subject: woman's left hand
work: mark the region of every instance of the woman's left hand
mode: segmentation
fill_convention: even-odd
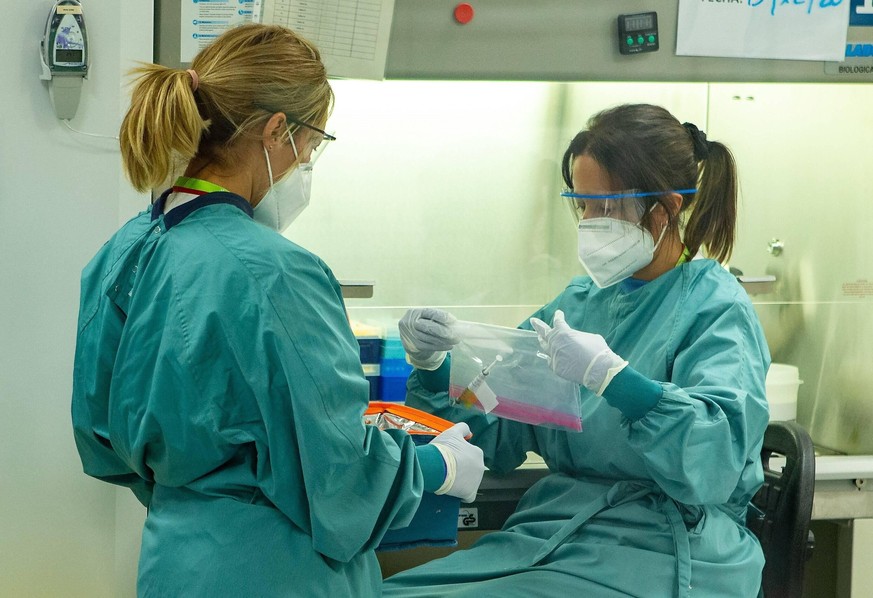
[[[600,396],[612,380],[628,363],[611,350],[601,335],[574,330],[566,323],[563,311],[559,310],[554,314],[552,327],[536,317],[529,320],[537,333],[541,347],[550,358],[551,369],[560,377],[578,383]]]

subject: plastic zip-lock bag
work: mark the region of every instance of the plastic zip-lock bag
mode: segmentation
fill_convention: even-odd
[[[458,320],[453,327],[461,341],[452,349],[449,396],[455,403],[508,419],[539,426],[576,431],[582,431],[580,394],[578,385],[557,376],[550,368],[548,355],[542,354],[536,332]]]

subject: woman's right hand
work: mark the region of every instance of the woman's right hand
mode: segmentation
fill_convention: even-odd
[[[410,364],[419,369],[434,371],[439,368],[445,358],[447,351],[451,350],[460,340],[454,331],[453,325],[457,320],[453,315],[446,311],[434,308],[415,308],[407,311],[399,322],[399,334]]]

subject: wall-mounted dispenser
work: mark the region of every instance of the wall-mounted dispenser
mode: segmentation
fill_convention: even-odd
[[[75,115],[78,107],[83,80],[87,77],[89,62],[89,50],[82,6],[78,0],[57,0],[48,15],[43,38],[40,43],[40,56],[42,68],[40,79],[48,81],[49,94],[57,118],[64,120],[72,119]]]

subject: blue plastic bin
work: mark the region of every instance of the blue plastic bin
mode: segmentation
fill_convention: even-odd
[[[369,396],[370,401],[379,400],[380,395],[379,390],[381,379],[381,362],[383,339],[377,336],[357,336],[356,338],[359,345],[360,357],[365,376],[370,385]]]
[[[357,337],[360,353],[360,359],[363,364],[379,364],[382,356],[382,351],[383,339],[378,337]]]
[[[413,368],[406,360],[406,355],[399,337],[388,337],[384,342],[380,370],[379,399],[383,401],[400,402],[405,401],[407,380]]]
[[[458,533],[458,519],[460,508],[460,499],[446,495],[440,495],[424,492],[420,504],[409,526],[399,529],[389,530],[385,535],[376,550],[381,551],[401,550],[421,546],[456,546]],[[432,436],[413,434],[412,438],[416,444],[425,444],[433,440]]]

